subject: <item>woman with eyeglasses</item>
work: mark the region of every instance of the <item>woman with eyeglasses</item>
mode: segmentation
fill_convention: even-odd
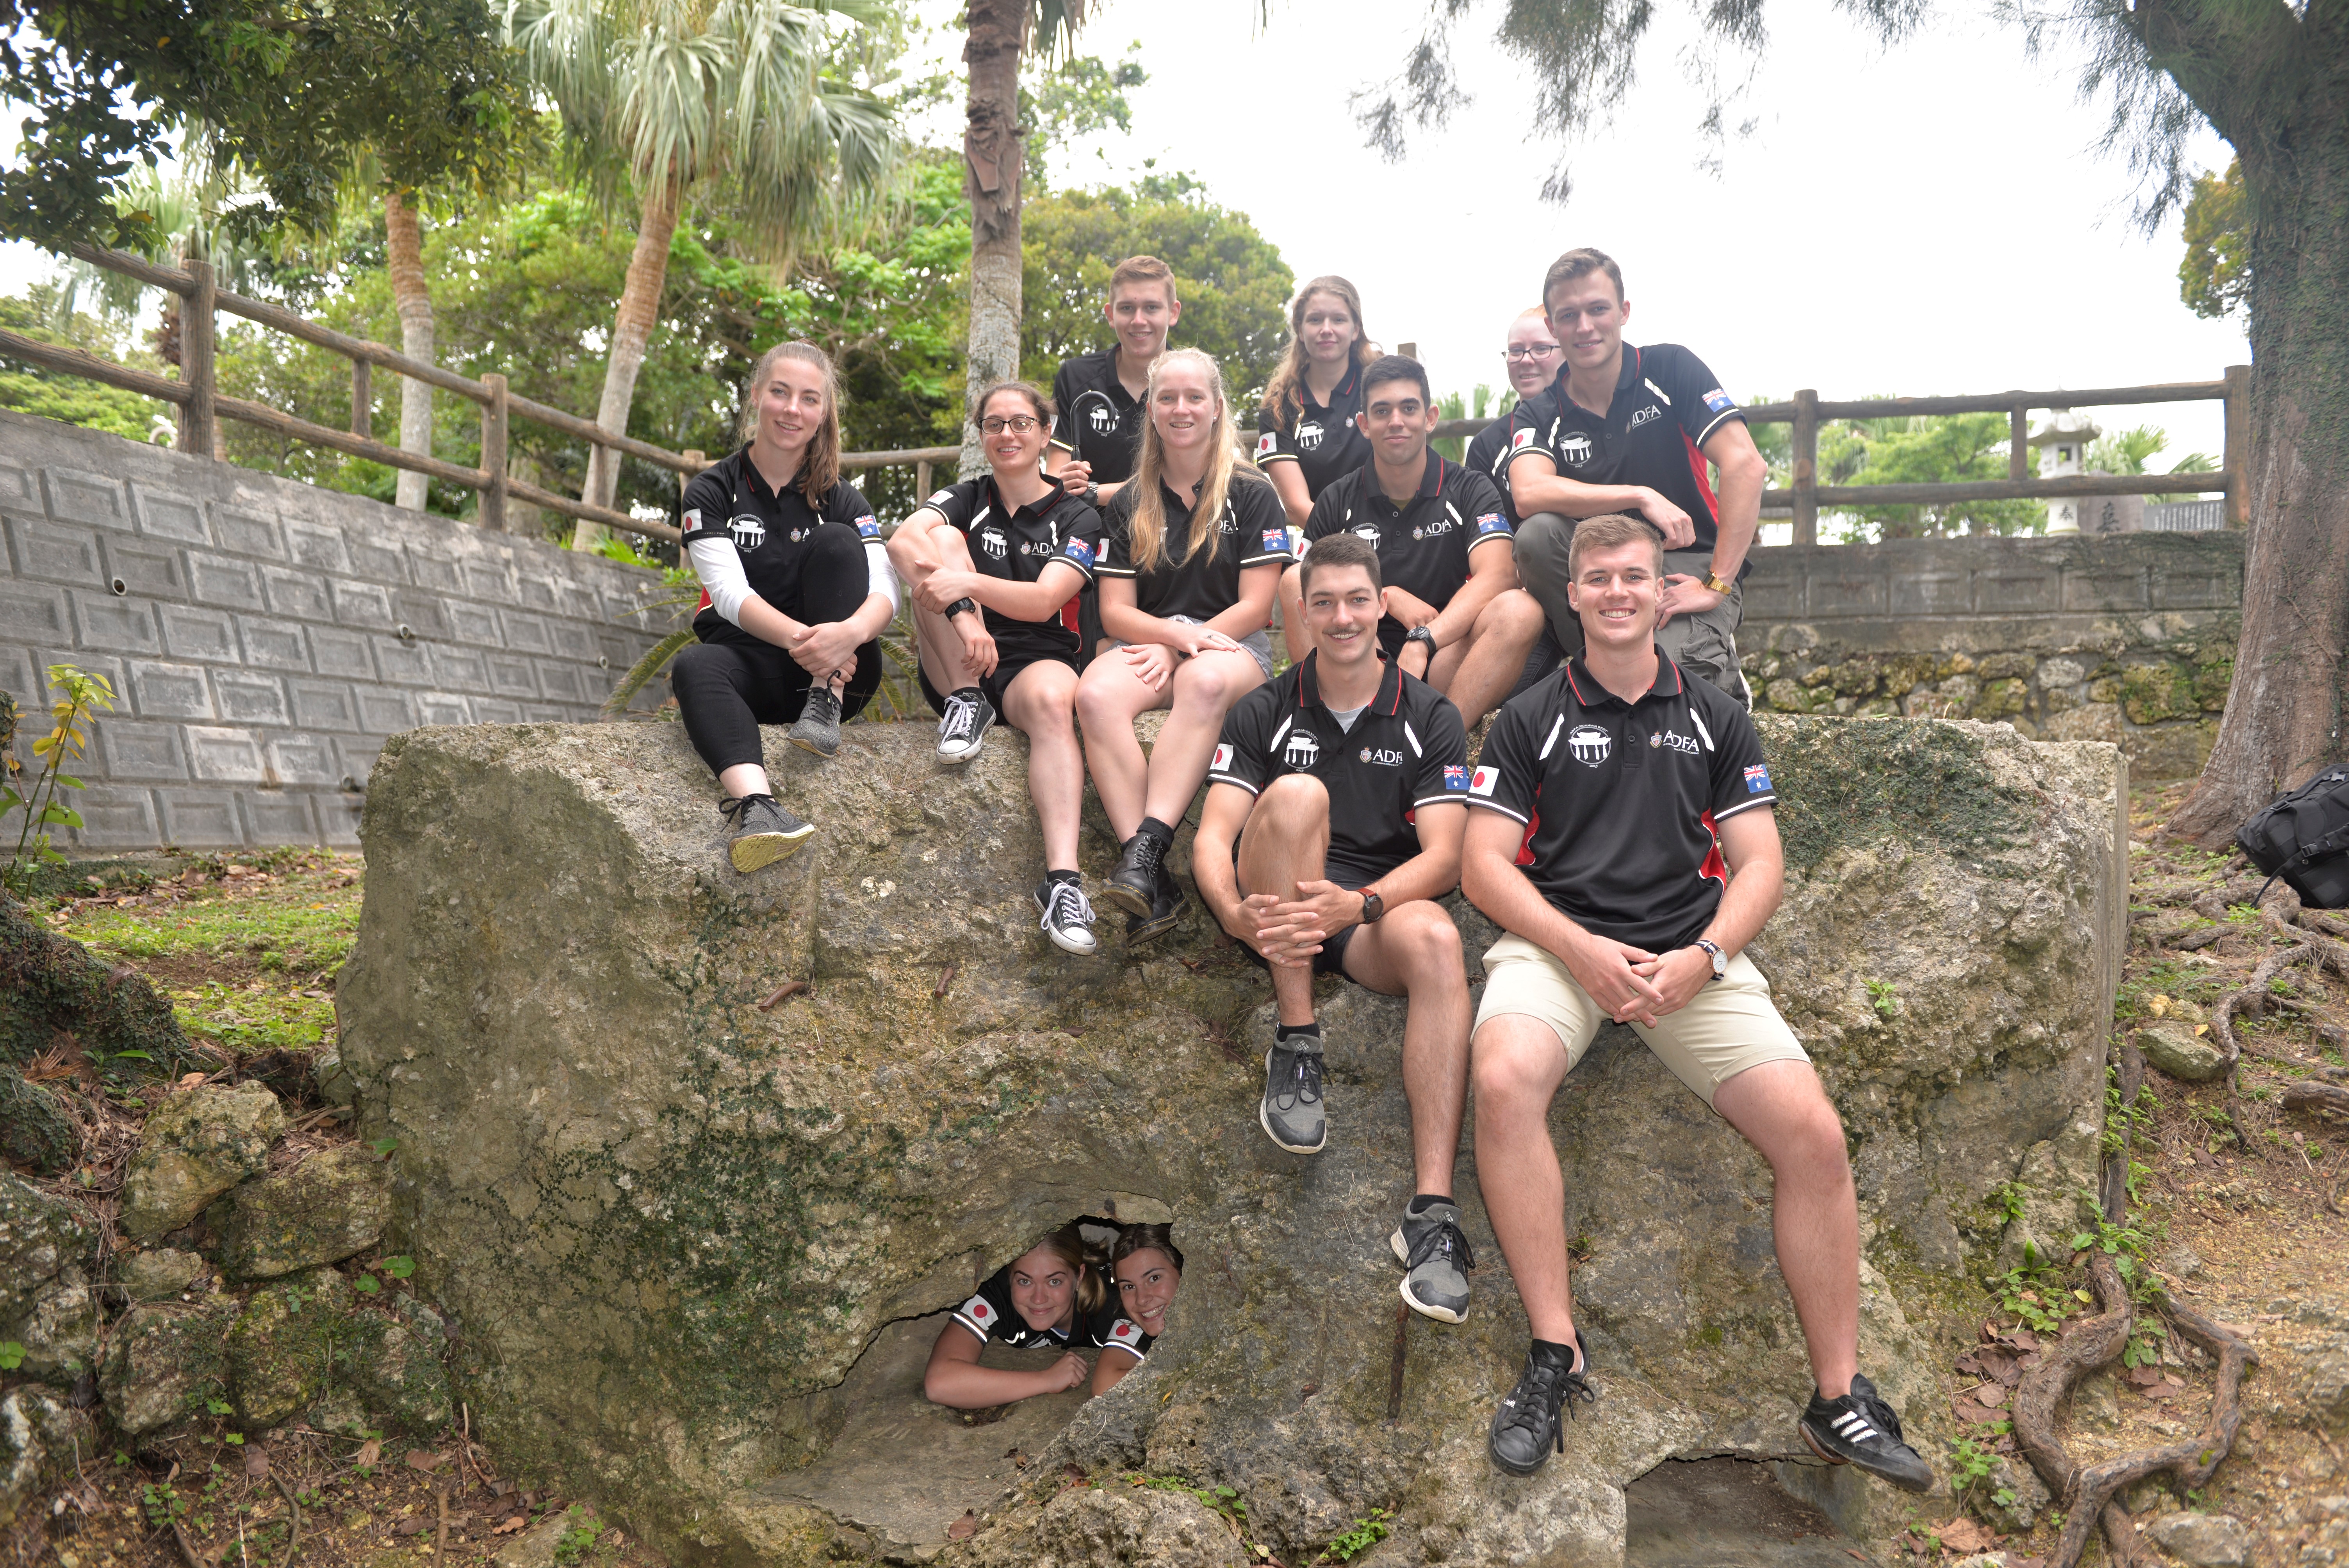
[[[913,589],[921,686],[941,718],[937,756],[957,764],[975,757],[999,714],[1029,738],[1029,785],[1044,841],[1046,877],[1034,892],[1043,934],[1061,950],[1083,956],[1097,952],[1093,912],[1082,891],[1078,868],[1078,841],[1085,768],[1072,717],[1079,684],[1077,632],[1064,620],[1064,608],[1093,574],[1102,523],[1095,510],[1040,469],[1055,415],[1051,400],[1029,382],[1006,381],[986,388],[973,410],[991,472],[940,490],[906,519],[888,545],[892,564]]]
[[[1519,314],[1511,323],[1504,352],[1506,368],[1512,389],[1520,404],[1530,400],[1551,386],[1560,366],[1557,346],[1542,306],[1533,306]],[[1484,429],[1469,444],[1463,467],[1485,474],[1499,487],[1513,530],[1521,520],[1510,497],[1507,473],[1516,411],[1515,407]]]

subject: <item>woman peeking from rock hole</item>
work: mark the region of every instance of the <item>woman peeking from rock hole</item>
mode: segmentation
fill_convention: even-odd
[[[1160,1323],[1173,1293],[1154,1246],[1134,1254],[1126,1271],[1134,1276],[1137,1301],[1128,1309],[1111,1281],[1111,1264],[1073,1222],[1054,1232],[988,1279],[941,1330],[925,1371],[925,1397],[953,1408],[984,1408],[1075,1388],[1090,1380],[1094,1395],[1106,1391],[1143,1359],[1154,1336],[1136,1318],[1145,1311]],[[979,1355],[988,1342],[1019,1347],[1061,1348],[1067,1352],[1044,1367],[1034,1371],[981,1367]],[[1089,1367],[1079,1347],[1100,1349],[1099,1366]],[[1151,1227],[1169,1252],[1164,1227]],[[1153,1272],[1163,1277],[1145,1284],[1143,1276]]]

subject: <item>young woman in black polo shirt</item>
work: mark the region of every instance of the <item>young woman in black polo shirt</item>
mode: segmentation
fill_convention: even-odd
[[[1129,913],[1128,942],[1157,936],[1180,918],[1183,895],[1163,863],[1175,830],[1205,778],[1226,710],[1272,672],[1265,631],[1281,569],[1292,561],[1280,505],[1268,486],[1235,453],[1232,418],[1219,370],[1208,355],[1188,348],[1166,351],[1153,365],[1147,392],[1149,408],[1134,478],[1110,504],[1098,576],[1104,629],[1120,645],[1087,667],[1077,696],[1086,753],[1097,794],[1123,850],[1103,895]],[[1136,716],[1161,707],[1170,714],[1146,759],[1133,728]]]
[[[678,652],[670,679],[688,738],[725,791],[720,811],[735,825],[729,856],[745,874],[792,853],[814,830],[775,801],[764,767],[760,725],[790,724],[792,743],[825,758],[837,748],[841,721],[858,713],[878,684],[883,667],[876,638],[896,612],[897,588],[872,510],[857,489],[839,478],[841,439],[834,367],[821,348],[793,341],[767,350],[750,377],[742,449],[691,480],[682,500],[682,546],[704,589],[693,626],[698,641]]]
[[[1138,1342],[1130,1322],[1120,1336],[1121,1316],[1115,1290],[1109,1284],[1104,1258],[1087,1245],[1079,1225],[1071,1223],[1053,1233],[984,1282],[940,1331],[926,1369],[923,1391],[931,1401],[955,1408],[985,1408],[1079,1387],[1093,1372],[1077,1348],[1103,1348]],[[979,1355],[989,1342],[1021,1348],[1059,1348],[1067,1352],[1039,1370],[981,1367]]]
[[[1077,867],[1084,766],[1072,717],[1079,683],[1077,634],[1062,623],[1062,608],[1091,578],[1102,532],[1098,513],[1040,470],[1053,423],[1053,405],[1038,387],[1024,382],[1001,382],[984,390],[973,413],[992,472],[938,490],[901,525],[888,546],[914,596],[922,683],[941,717],[938,756],[957,763],[975,756],[999,712],[1030,738],[1029,782],[1043,836],[1047,878],[1034,892],[1045,934],[1064,951],[1087,955],[1097,951],[1092,911],[1082,892]]]
[[[1136,1223],[1124,1226],[1111,1251],[1111,1271],[1119,1315],[1109,1333],[1110,1343],[1096,1364],[1091,1391],[1097,1396],[1107,1392],[1142,1361],[1153,1341],[1164,1332],[1166,1312],[1179,1290],[1184,1258],[1172,1241],[1170,1226],[1161,1223]]]
[[[1359,292],[1343,277],[1326,275],[1309,281],[1289,307],[1291,335],[1268,385],[1259,413],[1256,461],[1275,485],[1290,525],[1302,529],[1324,485],[1368,460],[1369,445],[1355,423],[1361,398],[1360,371],[1380,353],[1365,335]]]

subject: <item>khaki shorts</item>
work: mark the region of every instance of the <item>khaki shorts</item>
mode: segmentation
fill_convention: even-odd
[[[1686,1006],[1651,1026],[1630,1025],[1659,1058],[1710,1107],[1719,1085],[1751,1068],[1775,1060],[1809,1062],[1806,1053],[1771,1002],[1768,983],[1743,953],[1730,959],[1725,977],[1702,986]],[[1484,956],[1487,980],[1475,1019],[1476,1026],[1503,1015],[1523,1015],[1549,1025],[1566,1048],[1569,1073],[1609,1018],[1572,977],[1563,964],[1547,951],[1516,935],[1505,934]]]

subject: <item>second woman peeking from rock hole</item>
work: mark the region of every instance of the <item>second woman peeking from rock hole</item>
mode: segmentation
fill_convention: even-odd
[[[958,1409],[984,1408],[1072,1389],[1090,1381],[1092,1394],[1104,1393],[1142,1360],[1154,1335],[1136,1320],[1143,1313],[1160,1324],[1172,1292],[1162,1278],[1144,1284],[1145,1265],[1130,1264],[1139,1299],[1129,1310],[1112,1281],[1110,1262],[1074,1222],[1057,1230],[986,1280],[941,1330],[925,1371],[924,1393],[931,1401]],[[980,1366],[980,1354],[989,1343],[1018,1348],[1061,1349],[1065,1354],[1034,1370]],[[1081,1349],[1100,1350],[1098,1365],[1088,1365]],[[1134,1255],[1158,1261],[1155,1252]]]

